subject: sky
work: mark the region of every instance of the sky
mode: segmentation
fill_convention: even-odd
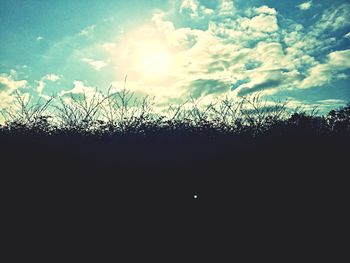
[[[157,107],[162,108],[181,103],[192,98],[204,104],[227,97],[237,99],[258,94],[269,101],[288,101],[288,106],[309,109],[317,106],[321,114],[350,102],[350,3],[346,0],[264,0],[101,0],[97,1],[59,0],[10,0],[1,2],[0,17],[0,109],[5,109],[13,103],[13,95],[18,91],[35,99],[48,99],[53,96],[57,98],[82,93],[91,94],[97,89],[106,93],[110,86],[115,92],[125,87],[139,96],[148,95],[155,98]]]

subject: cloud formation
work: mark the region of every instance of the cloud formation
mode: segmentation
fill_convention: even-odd
[[[202,0],[185,0],[174,6],[177,10],[155,12],[150,22],[132,32],[126,34],[115,43],[104,43],[104,51],[117,60],[114,64],[116,71],[122,76],[129,75],[128,87],[136,92],[148,94],[156,97],[163,103],[176,101],[180,102],[191,96],[198,99],[228,96],[233,98],[258,93],[264,95],[277,95],[281,92],[305,89],[327,85],[340,78],[346,78],[346,70],[350,69],[349,49],[335,50],[337,41],[335,33],[349,26],[350,4],[327,7],[311,25],[306,26],[285,17],[274,8],[265,5],[239,10],[234,1],[221,0],[214,6],[207,7]],[[172,61],[170,70],[159,77],[142,76],[134,66],[139,63],[139,50],[147,50],[147,45],[155,43],[172,54]],[[185,26],[175,22],[178,16],[186,16],[189,23]],[[312,5],[311,1],[302,4],[298,7],[303,10],[309,9]]]
[[[94,94],[96,90],[96,88],[85,85],[84,81],[76,80],[73,83],[73,88],[67,91],[61,91],[59,94],[60,97],[69,97],[72,95],[77,95],[84,94],[88,96]]]
[[[299,9],[302,10],[307,10],[311,8],[312,6],[312,1],[307,1],[309,2],[305,2],[299,5],[298,6]]]
[[[88,36],[92,34],[94,32],[96,25],[91,25],[87,27],[80,31],[79,36]]]
[[[46,85],[48,81],[53,82],[55,82],[59,80],[60,78],[58,75],[54,74],[49,74],[43,77],[38,81],[35,82],[38,84],[36,91],[40,94],[42,94]]]
[[[322,86],[337,78],[344,78],[344,74],[339,73],[343,71],[350,68],[350,49],[347,50],[337,51],[329,53],[326,63],[320,63],[309,69],[309,74],[302,82],[300,86],[303,88],[308,88]]]
[[[92,91],[91,86],[106,87],[111,83],[115,84],[117,89],[124,86],[124,77],[128,75],[127,88],[139,95],[150,95],[163,105],[182,102],[190,97],[203,101],[223,97],[238,98],[257,93],[270,96],[290,96],[294,93],[308,92],[315,87],[329,89],[339,80],[347,80],[350,69],[349,60],[349,50],[350,5],[345,1],[329,4],[307,1],[298,5],[290,2],[282,5],[264,4],[260,1],[222,0],[215,1],[193,0],[172,0],[161,9],[155,9],[151,17],[141,25],[132,27],[104,18],[103,23],[96,23],[81,30],[77,30],[48,47],[48,52],[42,55],[45,61],[44,65],[57,65],[57,72],[65,86],[74,84],[72,91],[62,91],[61,96]],[[45,76],[39,80],[30,82],[36,91],[42,95],[48,82],[54,82],[59,80]],[[49,36],[45,36],[45,44],[50,45]],[[39,76],[46,75],[46,69]],[[154,69],[149,69],[154,61]],[[53,90],[59,85],[52,85]],[[295,11],[290,12],[289,7]]]
[[[83,60],[82,61],[88,64],[94,69],[97,71],[99,71],[103,68],[108,65],[108,63],[104,61],[100,60],[95,60],[88,58],[83,58]]]
[[[10,74],[0,74],[0,109],[6,108],[12,101],[13,99],[12,94],[17,90],[26,86],[28,82],[25,80],[16,80],[16,71],[12,70]]]

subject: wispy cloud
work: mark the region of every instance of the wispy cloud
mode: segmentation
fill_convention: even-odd
[[[339,74],[343,71],[350,68],[350,49],[346,50],[331,52],[328,56],[327,62],[323,63],[319,63],[313,67],[309,69],[309,75],[302,81],[300,86],[303,88],[309,88],[313,87],[322,86],[338,78],[343,78],[345,74]]]
[[[197,17],[198,15],[198,10],[200,5],[198,0],[184,0],[181,4],[180,9],[180,13],[187,13],[192,17]]]
[[[299,9],[302,10],[307,10],[311,8],[313,3],[311,2],[313,1],[307,1],[309,2],[305,2],[299,5],[298,6]]]
[[[16,71],[12,70],[10,75],[8,74],[0,74],[0,109],[5,108],[12,102],[13,98],[12,93],[20,88],[24,87],[28,84],[27,80],[17,80],[16,77]]]
[[[309,111],[315,110],[319,113],[322,114],[326,114],[331,110],[337,108],[344,107],[347,103],[347,101],[339,99],[331,99],[319,100],[312,102],[310,102],[306,100],[296,100],[293,98],[288,98],[287,103],[287,108],[291,109],[292,110],[299,109]]]
[[[218,1],[220,2],[218,9],[218,15],[221,16],[233,16],[236,10],[234,3],[234,1],[230,0],[222,0]]]
[[[333,6],[325,10],[313,24],[306,28],[302,25],[292,20],[288,20],[275,9],[265,5],[250,8],[244,12],[236,12],[237,8],[234,1],[220,1],[210,15],[199,12],[207,7],[200,1],[181,1],[180,9],[170,12],[156,11],[150,23],[130,33],[124,35],[122,39],[112,43],[106,43],[103,50],[116,59],[115,66],[121,76],[130,75],[130,89],[139,92],[143,92],[157,97],[162,101],[182,101],[184,97],[192,96],[197,98],[226,96],[235,97],[244,96],[257,92],[266,95],[277,95],[281,92],[327,85],[337,79],[346,76],[345,72],[350,66],[346,61],[348,54],[347,50],[332,51],[336,43],[331,34],[346,26],[346,21],[348,5]],[[170,52],[174,54],[170,72],[164,76],[165,82],[160,79],[148,79],[139,75],[135,68],[139,60],[135,54],[144,49],[144,45],[150,41],[159,42]],[[178,14],[186,15],[194,21],[201,19],[201,29],[176,25],[175,21]]]
[[[82,61],[88,64],[94,69],[97,71],[101,71],[100,70],[108,65],[108,63],[104,61],[100,60],[95,60],[87,58],[83,58]]]
[[[35,82],[38,84],[36,91],[40,94],[42,94],[43,91],[46,86],[47,82],[47,81],[54,82],[58,81],[61,78],[58,75],[54,74],[49,74],[43,77],[38,81]]]
[[[76,79],[73,83],[73,88],[69,90],[63,91],[62,91],[57,95],[61,98],[67,103],[71,103],[72,99],[77,100],[90,100],[94,98],[102,98],[102,95],[95,87],[89,86],[82,81]]]
[[[350,37],[348,30],[350,23],[350,5],[344,0],[331,5],[304,0],[299,5],[290,1],[285,5],[300,12],[292,12],[279,5],[269,4],[243,5],[245,1],[221,0],[215,1],[193,0],[174,0],[168,5],[169,9],[156,9],[148,21],[137,27],[130,28],[116,19],[108,19],[86,27],[72,30],[69,35],[62,34],[51,43],[45,41],[44,52],[38,56],[45,59],[39,76],[46,75],[46,65],[57,65],[57,74],[47,75],[42,78],[28,80],[39,95],[43,95],[49,82],[56,82],[58,75],[62,78],[61,82],[66,84],[73,83],[74,89],[70,93],[75,93],[88,83],[101,87],[113,82],[123,87],[123,78],[128,75],[127,88],[140,94],[155,96],[163,105],[180,102],[191,96],[203,100],[226,96],[237,98],[258,92],[263,95],[283,96],[295,92],[299,94],[315,87],[329,87],[338,80],[348,78],[350,66],[349,47],[346,46]],[[158,63],[155,67],[159,74],[152,74],[152,56],[157,63],[165,57],[166,63]],[[45,40],[46,35],[37,37],[38,42]],[[19,77],[10,74],[13,81],[19,81]],[[79,75],[80,82],[70,77],[74,75]],[[1,74],[2,88],[5,82]],[[311,19],[305,19],[306,12]],[[11,85],[7,79],[6,87]],[[34,70],[30,64],[30,69],[24,71]],[[99,71],[92,74],[92,70]]]
[[[5,74],[0,74],[0,92],[4,91],[8,91],[12,92],[12,91],[25,86],[27,83],[27,81],[25,80],[16,80],[14,79],[14,75],[16,71],[12,70],[12,74],[11,75]]]
[[[96,25],[91,25],[85,28],[81,31],[80,31],[79,35],[82,36],[86,36],[91,35],[94,31],[96,27]]]

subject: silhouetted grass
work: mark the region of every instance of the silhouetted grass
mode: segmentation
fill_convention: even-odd
[[[69,167],[68,171],[76,169],[75,174],[104,173],[113,168],[117,173],[131,172],[140,173],[144,167],[150,168],[147,173],[181,173],[203,174],[232,169],[227,164],[234,162],[237,170],[243,170],[250,166],[250,162],[265,164],[286,156],[275,165],[279,166],[293,158],[307,158],[316,162],[329,154],[339,155],[342,147],[349,141],[350,127],[350,105],[332,111],[325,116],[317,115],[315,111],[309,112],[298,110],[291,111],[285,102],[268,103],[259,96],[244,97],[239,102],[228,98],[204,106],[192,98],[182,105],[169,107],[167,111],[157,113],[152,99],[148,97],[139,99],[125,89],[119,92],[103,94],[97,91],[93,94],[87,95],[64,97],[34,103],[17,94],[17,104],[3,113],[6,121],[0,128],[0,138],[3,150],[3,159],[12,162],[17,162],[18,158],[28,166],[37,169],[35,164],[38,160],[41,166],[46,167],[56,166]],[[183,167],[178,171],[168,167]],[[9,157],[8,153],[16,158]]]
[[[148,97],[141,99],[135,99],[134,94],[124,89],[119,92],[103,94],[97,91],[89,97],[85,94],[78,97],[72,96],[65,98],[51,99],[34,103],[24,98],[17,92],[17,105],[2,112],[5,122],[1,127],[1,134],[22,134],[46,136],[60,135],[64,134],[86,136],[131,136],[188,135],[205,136],[238,135],[245,134],[253,137],[271,134],[288,134],[292,133],[319,134],[347,134],[350,130],[350,104],[344,108],[333,110],[326,116],[319,116],[313,111],[309,113],[296,109],[293,113],[288,109],[286,102],[278,102],[270,105],[258,95],[242,98],[239,102],[227,98],[208,105],[200,105],[193,98],[182,105],[169,107],[168,112],[156,113],[152,99]]]
[[[240,244],[246,239],[254,239],[258,244],[280,250],[285,246],[294,248],[296,243],[306,248],[332,243],[336,240],[332,233],[341,233],[347,221],[344,216],[348,202],[348,178],[350,115],[350,105],[330,112],[325,116],[299,111],[290,111],[285,103],[269,104],[258,97],[245,98],[238,102],[227,99],[203,106],[192,100],[182,105],[170,108],[168,112],[155,113],[150,97],[139,100],[125,90],[117,93],[95,94],[91,97],[69,97],[34,103],[27,101],[18,94],[17,105],[3,113],[6,121],[0,128],[1,193],[8,208],[2,210],[13,226],[10,236],[34,247],[53,255],[51,243],[60,248],[63,242],[76,250],[75,234],[82,248],[93,239],[95,243],[106,238],[100,233],[109,233],[111,245],[116,236],[126,241],[136,235],[131,244],[143,236],[142,242],[148,242],[150,237],[163,241],[170,238],[180,244],[187,241],[189,249],[198,237],[206,239],[209,233],[227,233],[228,225],[234,229],[234,234],[228,237]],[[44,241],[36,243],[35,238]]]

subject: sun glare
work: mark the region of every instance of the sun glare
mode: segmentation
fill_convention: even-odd
[[[164,45],[163,45],[161,41],[150,41],[152,42],[147,42],[137,46],[137,50],[135,59],[133,63],[139,73],[143,75],[148,78],[161,78],[165,76],[169,72],[172,60],[171,54]]]
[[[119,45],[118,51],[116,55],[116,59],[120,69],[135,80],[147,82],[149,84],[162,83],[172,78],[176,61],[175,51],[163,36],[156,34],[152,28],[144,27],[131,32],[125,36],[123,38]]]
[[[153,51],[145,52],[142,59],[142,65],[143,69],[142,69],[144,74],[159,75],[157,74],[162,75],[166,73],[168,71],[170,64],[171,61],[169,53],[165,51],[159,50],[161,51]]]

